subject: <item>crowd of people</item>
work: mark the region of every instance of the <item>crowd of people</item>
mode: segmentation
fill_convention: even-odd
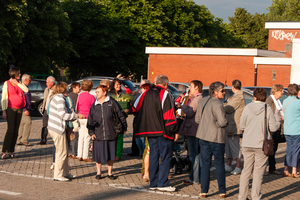
[[[127,130],[127,114],[134,114],[133,129],[133,141],[143,159],[142,179],[146,182],[150,181],[150,190],[169,191],[176,191],[175,187],[170,186],[169,182],[171,163],[173,152],[173,145],[178,139],[180,135],[185,138],[188,149],[187,154],[192,166],[188,179],[181,183],[188,185],[201,184],[200,196],[206,198],[209,192],[211,167],[214,162],[220,197],[226,198],[226,170],[234,175],[241,174],[240,179],[238,200],[247,200],[250,178],[253,173],[252,190],[251,195],[252,199],[261,199],[261,188],[263,177],[272,174],[286,176],[297,177],[297,166],[299,158],[300,130],[300,101],[298,100],[299,86],[293,83],[288,86],[288,97],[282,103],[279,99],[283,94],[283,86],[279,84],[274,85],[268,98],[266,90],[258,87],[253,92],[253,101],[247,105],[243,94],[241,81],[237,80],[232,81],[232,88],[233,95],[224,102],[219,101],[225,97],[224,83],[214,82],[209,85],[209,96],[203,97],[202,93],[203,83],[199,80],[191,80],[189,90],[176,105],[172,94],[167,90],[169,82],[168,76],[160,75],[155,78],[153,85],[149,80],[142,80],[141,85],[141,93],[128,105],[128,109],[124,110],[115,99],[122,96],[121,81],[116,78],[111,82],[107,79],[102,81],[96,89],[96,98],[89,93],[93,87],[93,81],[86,79],[80,83],[72,82],[69,92],[66,82],[56,82],[55,77],[49,76],[46,80],[46,86],[42,107],[43,117],[43,125],[39,145],[45,145],[49,134],[54,142],[53,160],[54,180],[61,181],[67,181],[73,177],[69,172],[68,158],[72,158],[87,162],[96,162],[97,173],[95,179],[101,179],[101,165],[106,162],[108,166],[108,178],[112,180],[116,179],[112,171],[114,161],[122,160],[123,146],[123,135]],[[4,139],[1,159],[14,158],[15,145],[30,145],[28,141],[31,123],[30,117],[31,101],[31,94],[27,87],[31,80],[29,75],[23,74],[21,84],[20,69],[13,67],[9,70],[10,79],[4,83],[2,91],[2,100],[3,118],[7,120],[7,131]],[[279,144],[283,139],[287,144],[284,173],[277,172],[275,155]],[[262,147],[265,139],[273,140],[274,155],[265,155]],[[236,168],[232,168],[233,159],[236,161]],[[89,150],[92,150],[92,158],[89,158]],[[244,159],[243,168],[241,160],[242,155]],[[291,174],[288,167],[292,168]]]

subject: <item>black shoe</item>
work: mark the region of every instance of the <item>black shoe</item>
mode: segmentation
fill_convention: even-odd
[[[109,175],[108,178],[112,180],[114,180],[118,178],[112,175]]]
[[[36,144],[40,145],[46,145],[46,142],[40,141],[40,142]]]
[[[101,175],[96,175],[96,177],[95,178],[99,180],[102,179]]]

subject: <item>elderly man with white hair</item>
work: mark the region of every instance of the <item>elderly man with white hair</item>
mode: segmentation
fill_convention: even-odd
[[[52,94],[55,83],[55,79],[53,76],[49,76],[48,78],[47,76],[46,83],[47,87],[44,92],[44,98],[42,106],[43,120],[43,125],[41,133],[41,141],[37,144],[44,145],[45,145],[47,141],[48,130],[47,128],[48,124],[48,120],[47,109],[49,102],[51,94]]]
[[[29,89],[27,93],[24,92],[25,99],[26,101],[26,105],[23,109],[22,117],[19,128],[18,133],[17,145],[21,145],[30,146],[28,139],[30,134],[31,126],[30,110],[31,108],[31,93]],[[27,88],[31,81],[31,79],[30,75],[26,74],[25,73],[22,77],[22,85]]]

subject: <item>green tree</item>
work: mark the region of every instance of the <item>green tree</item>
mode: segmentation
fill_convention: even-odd
[[[25,26],[28,19],[27,6],[26,0],[1,0],[0,3],[0,80],[7,76],[10,61],[9,58],[12,54],[12,48],[18,46],[22,40],[24,36],[23,29]]]
[[[221,19],[215,19],[214,17],[205,6],[200,6],[191,1],[183,0],[164,0],[162,1],[152,0],[80,0],[76,1],[70,0],[66,0],[62,2],[64,11],[67,12],[72,24],[72,31],[68,40],[73,43],[75,51],[70,58],[68,62],[69,69],[67,74],[73,79],[89,75],[99,75],[114,76],[118,73],[125,75],[145,76],[147,72],[148,57],[145,53],[145,46],[198,47],[209,46],[218,47],[230,47],[236,45],[238,41]]]
[[[229,26],[230,30],[234,33],[236,37],[240,38],[243,42],[242,43],[242,47],[249,48],[254,48],[267,49],[268,45],[268,31],[264,27],[265,22],[267,18],[266,14],[261,14],[255,13],[253,16],[250,12],[249,14],[246,9],[242,8],[236,8],[235,12],[233,17],[229,17],[229,22],[230,20]]]
[[[120,73],[127,76],[138,65],[140,65],[140,62],[144,64],[143,56],[141,57],[143,50],[138,38],[128,27],[120,17],[116,16],[112,16],[108,13],[107,6],[100,1],[87,0],[72,1],[74,0],[67,0],[62,3],[63,9],[67,12],[72,24],[72,30],[68,40],[73,43],[73,45],[75,52],[73,53],[68,61],[68,76],[73,79],[90,75],[99,75],[114,76]]]
[[[28,71],[41,73],[42,72],[52,73],[56,76],[59,76],[58,67],[64,67],[66,61],[72,51],[72,43],[65,40],[69,35],[71,27],[67,14],[63,12],[59,0],[34,0],[28,1],[27,10],[29,19],[24,29],[23,28],[24,37],[21,43],[13,48],[10,60],[15,63],[17,67],[21,68],[22,72]]]
[[[271,21],[299,21],[300,19],[300,1],[298,0],[273,0],[272,6],[268,7],[269,14],[268,12],[268,20]]]

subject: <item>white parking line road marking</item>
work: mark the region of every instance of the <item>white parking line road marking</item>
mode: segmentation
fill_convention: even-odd
[[[20,195],[23,193],[10,192],[11,191],[0,190],[0,193],[10,195]]]

